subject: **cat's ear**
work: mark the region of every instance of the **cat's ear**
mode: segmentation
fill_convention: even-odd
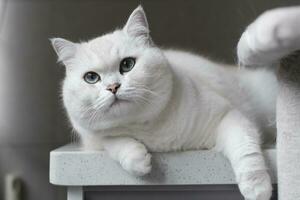
[[[52,45],[54,49],[58,56],[58,61],[63,63],[65,66],[69,65],[72,58],[74,57],[77,50],[77,44],[72,42],[65,39],[59,38],[54,38],[50,39]]]
[[[151,39],[149,33],[150,33],[147,19],[144,11],[141,5],[139,5],[131,14],[127,21],[127,22],[123,29],[128,35],[135,37],[144,41],[145,42],[151,42]]]

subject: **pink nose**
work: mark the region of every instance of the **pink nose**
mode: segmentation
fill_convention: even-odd
[[[119,83],[114,83],[109,85],[108,85],[106,89],[110,91],[114,94],[115,94],[120,87],[122,85]]]

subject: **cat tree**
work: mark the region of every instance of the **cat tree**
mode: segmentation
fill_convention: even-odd
[[[293,200],[300,199],[300,51],[296,51],[300,49],[300,6],[297,7],[283,8],[271,10],[263,14],[246,29],[241,38],[238,45],[238,55],[241,66],[258,67],[276,67],[279,83],[279,91],[277,101],[277,155],[278,177],[278,196],[279,200]]]

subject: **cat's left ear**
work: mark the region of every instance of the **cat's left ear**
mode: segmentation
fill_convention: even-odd
[[[144,11],[141,5],[140,5],[132,12],[126,24],[123,29],[127,34],[133,37],[135,37],[143,41],[143,42],[152,43],[151,38],[149,32],[150,34],[148,23],[145,12]]]

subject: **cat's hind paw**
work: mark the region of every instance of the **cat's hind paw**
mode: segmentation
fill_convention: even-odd
[[[270,10],[265,12],[261,15],[250,25],[242,35],[240,40],[238,44],[237,52],[240,64],[246,66],[263,66],[276,63],[281,58],[300,48],[300,19],[299,21],[300,13],[300,5],[295,7],[281,8]]]
[[[151,170],[152,166],[151,165],[151,156],[147,151],[145,147],[141,144],[137,144],[139,145],[134,145],[126,150],[126,152],[122,152],[124,156],[120,159],[120,163],[123,168],[131,174],[137,176],[142,176],[148,174]]]
[[[270,200],[272,193],[272,186],[270,177],[266,170],[260,170],[258,171],[254,171],[250,172],[242,173],[238,184],[241,192],[245,198],[245,200]]]

